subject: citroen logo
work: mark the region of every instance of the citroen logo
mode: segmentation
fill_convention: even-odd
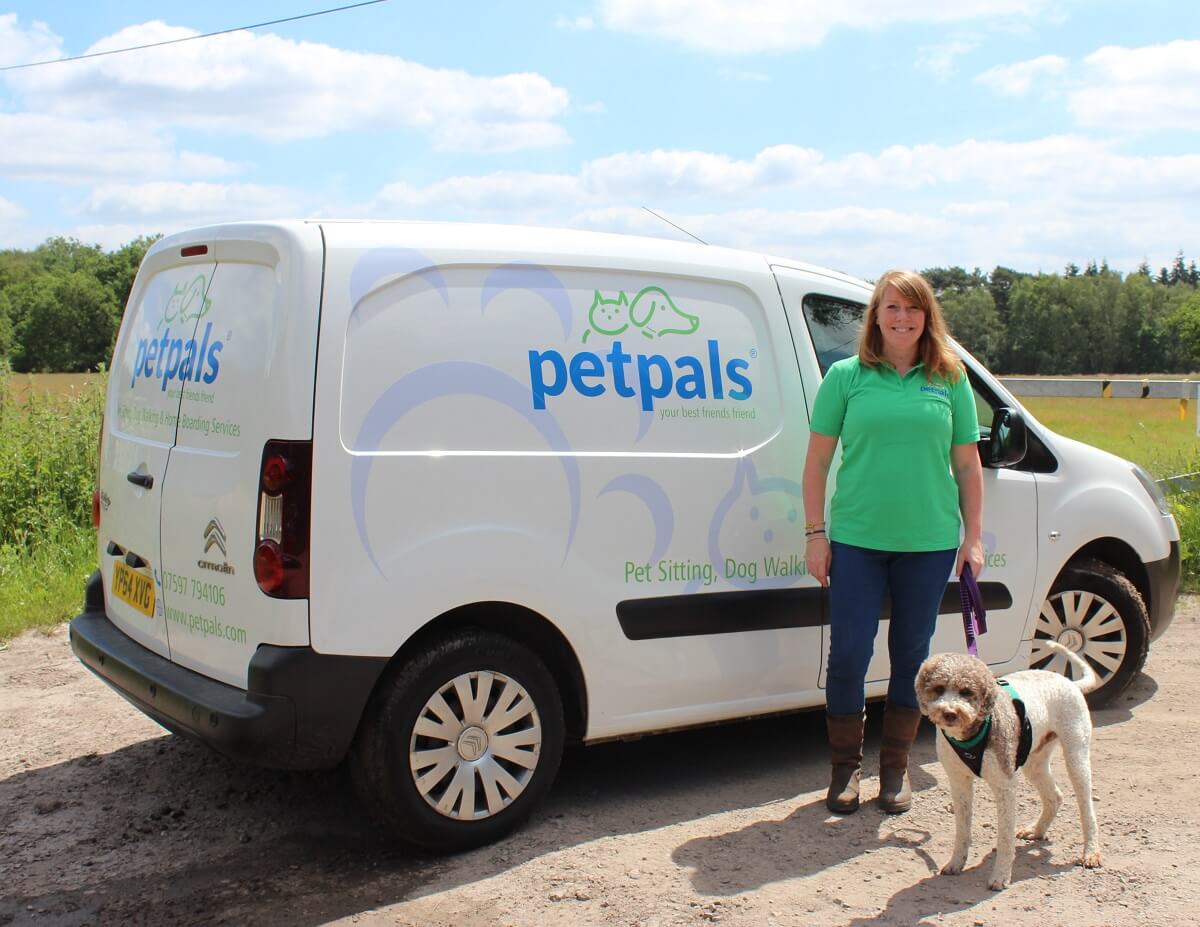
[[[204,533],[205,542],[204,551],[206,555],[213,547],[217,547],[223,557],[227,556],[226,541],[226,535],[224,530],[218,519],[214,518],[209,521]]]
[[[459,753],[463,760],[470,762],[478,760],[486,751],[488,744],[488,739],[486,733],[478,727],[468,727],[459,737],[457,747]]]

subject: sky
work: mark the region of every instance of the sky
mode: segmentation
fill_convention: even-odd
[[[1170,264],[1177,252],[1200,259],[1200,2],[1183,0],[610,0],[426,3],[391,0],[338,13],[120,54],[0,72],[0,248],[32,248],[50,236],[69,236],[110,249],[144,235],[233,220],[277,218],[405,218],[533,224],[682,238],[671,222],[706,242],[798,259],[873,279],[890,267],[960,266],[1053,272],[1094,259],[1122,272]],[[355,0],[207,0],[203,3],[130,0],[0,0],[0,67],[144,45],[310,13]]]

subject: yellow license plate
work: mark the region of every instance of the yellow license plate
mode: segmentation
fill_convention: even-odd
[[[112,592],[118,598],[149,617],[153,617],[155,604],[155,590],[152,578],[133,569],[123,562],[115,561],[113,565]]]

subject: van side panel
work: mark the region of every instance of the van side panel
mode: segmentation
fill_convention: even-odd
[[[764,263],[713,249],[706,264],[679,260],[666,242],[661,256],[618,244],[575,254],[548,235],[517,242],[488,237],[439,241],[422,226],[326,226],[328,256],[315,415],[313,564],[313,646],[323,652],[391,655],[421,626],[459,605],[502,600],[531,608],[556,625],[573,647],[587,676],[590,738],[723,718],[817,702],[821,604],[803,568],[803,517],[799,476],[808,437],[803,394],[773,278]],[[779,625],[745,629],[756,613],[741,594],[756,591],[800,596]]]

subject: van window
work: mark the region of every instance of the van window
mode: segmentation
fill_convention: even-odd
[[[802,301],[803,315],[816,351],[821,374],[825,374],[833,363],[857,353],[857,347],[866,308],[865,304],[818,294],[807,294]]]

